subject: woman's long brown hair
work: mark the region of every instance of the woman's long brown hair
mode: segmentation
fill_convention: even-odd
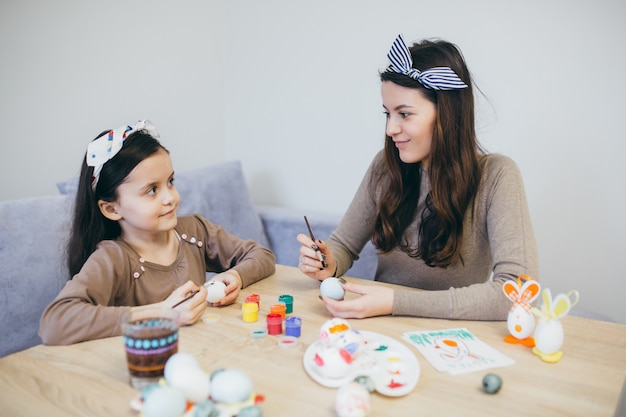
[[[446,267],[459,258],[463,233],[463,221],[477,191],[480,178],[478,159],[480,148],[476,137],[474,119],[474,101],[471,78],[460,51],[456,45],[440,40],[427,40],[413,45],[410,49],[414,68],[422,70],[444,66],[452,68],[469,87],[461,90],[439,91],[427,89],[418,82],[405,75],[392,72],[381,72],[380,77],[382,82],[391,82],[406,87],[417,89],[436,106],[436,120],[432,143],[428,173],[432,190],[426,197],[426,207],[422,213],[416,213],[421,181],[421,163],[407,164],[400,160],[398,151],[389,135],[385,138],[384,161],[374,169],[372,181],[373,191],[381,195],[377,209],[375,228],[372,240],[377,249],[387,252],[398,246],[411,257],[422,258],[428,266]],[[411,247],[403,235],[417,214],[421,217],[418,247]]]

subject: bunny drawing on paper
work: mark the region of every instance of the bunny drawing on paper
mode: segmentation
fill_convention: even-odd
[[[518,343],[530,347],[535,346],[535,342],[532,336],[535,326],[535,320],[532,310],[531,303],[538,297],[540,290],[540,284],[528,276],[522,275],[515,281],[508,281],[503,284],[503,289],[504,293],[513,303],[507,318],[507,326],[509,333],[504,339],[507,343]],[[523,284],[521,280],[526,280]]]
[[[567,294],[558,294],[553,300],[550,289],[545,288],[542,293],[543,303],[541,310],[534,308],[532,312],[540,318],[534,333],[535,345],[533,352],[546,362],[554,363],[560,360],[563,353],[560,349],[564,340],[564,334],[562,325],[560,319],[568,314],[571,307],[575,305],[579,299],[579,293],[575,289]],[[575,297],[572,302],[571,296]]]

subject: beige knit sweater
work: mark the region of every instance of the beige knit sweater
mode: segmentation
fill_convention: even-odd
[[[407,286],[407,290],[395,290],[394,295],[393,314],[437,318],[477,320],[506,320],[511,303],[504,295],[501,288],[503,281],[525,274],[539,280],[537,250],[521,175],[517,166],[510,158],[495,154],[480,157],[482,174],[479,188],[474,202],[473,219],[469,210],[465,217],[461,254],[463,262],[457,261],[446,268],[429,267],[420,259],[412,258],[397,248],[387,253],[379,253],[375,280]],[[377,196],[371,195],[369,185],[372,167],[382,159],[382,151],[374,159],[342,220],[327,242],[338,261],[337,276],[342,275],[348,270],[368,240],[372,237]],[[427,174],[423,172],[417,215],[405,233],[405,238],[415,247],[426,195],[431,189]]]

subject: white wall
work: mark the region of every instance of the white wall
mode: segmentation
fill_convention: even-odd
[[[0,169],[2,200],[56,193],[55,182],[76,175],[87,143],[101,131],[147,116],[156,124],[178,171],[224,160],[241,159],[255,202],[299,209],[303,214],[319,212],[343,213],[372,156],[382,146],[383,124],[377,71],[386,67],[386,51],[399,31],[408,41],[437,36],[459,44],[484,98],[479,99],[479,136],[488,150],[513,156],[521,168],[538,241],[543,285],[558,293],[576,289],[582,294],[579,306],[626,324],[626,309],[622,308],[626,285],[621,263],[626,257],[626,184],[624,170],[620,164],[626,149],[622,120],[626,111],[626,2],[619,0],[530,0],[513,4],[494,0],[425,2],[420,0],[360,1],[213,0],[84,2],[79,0],[0,0]]]

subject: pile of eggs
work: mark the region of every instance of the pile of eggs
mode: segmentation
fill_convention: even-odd
[[[352,372],[351,366],[364,349],[365,340],[361,334],[352,328],[346,320],[339,318],[334,318],[327,321],[321,326],[319,334],[320,347],[315,353],[314,361],[318,373],[326,378],[333,379],[343,379]],[[369,377],[362,376],[340,387],[335,398],[335,411],[339,417],[364,417],[370,412],[370,393],[374,390],[373,383]]]
[[[262,417],[262,411],[257,404],[258,400],[253,393],[253,384],[251,379],[245,372],[235,369],[221,369],[209,374],[203,370],[195,357],[189,353],[179,352],[170,357],[166,364],[164,372],[164,379],[143,389],[141,395],[142,401],[141,412],[143,417],[179,417],[183,416],[196,417],[220,417],[224,416],[249,417]]]
[[[315,363],[319,374],[327,378],[334,379],[338,379],[346,377],[351,369],[351,365],[361,352],[364,344],[364,340],[361,334],[352,328],[346,320],[338,318],[334,318],[327,321],[321,326],[319,334],[320,347],[315,353]]]

